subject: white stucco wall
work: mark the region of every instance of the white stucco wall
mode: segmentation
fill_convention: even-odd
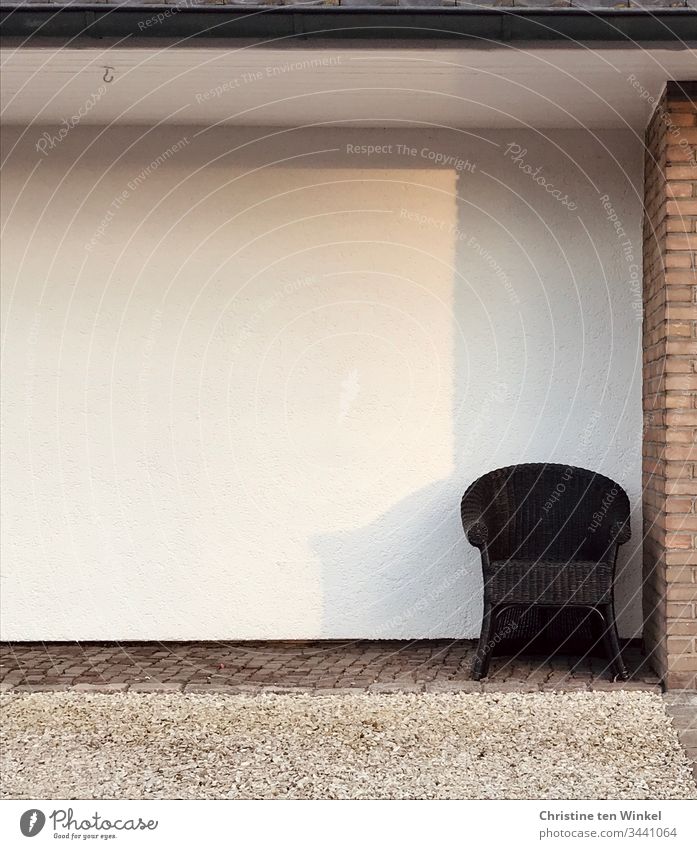
[[[409,637],[471,637],[478,633],[482,590],[477,554],[463,539],[457,511],[468,482],[489,469],[514,462],[548,460],[596,468],[625,485],[635,510],[633,541],[622,553],[618,603],[625,636],[640,628],[640,268],[641,141],[628,132],[482,132],[398,130],[208,130],[169,128],[76,129],[44,155],[35,148],[41,128],[4,134],[3,409],[2,637],[21,640]],[[616,233],[599,199],[606,194],[626,235]],[[541,175],[569,196],[564,204],[540,184]],[[379,154],[353,149],[360,144],[392,146]],[[518,161],[506,149],[511,143],[526,151]]]

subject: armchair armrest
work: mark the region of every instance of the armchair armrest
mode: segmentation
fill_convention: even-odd
[[[485,546],[488,540],[488,528],[484,522],[475,520],[470,525],[466,526],[463,524],[466,536],[471,545],[481,549]]]
[[[628,498],[624,490],[617,486],[618,491],[615,497],[609,505],[608,514],[606,518],[608,530],[609,543],[620,546],[628,542],[631,536],[630,521],[630,506]]]
[[[613,521],[610,527],[610,539],[615,542],[619,546],[624,544],[630,540],[631,536],[630,521],[628,516],[624,521],[617,519]]]
[[[468,489],[463,496],[461,504],[461,518],[464,531],[469,542],[474,546],[481,549],[486,546],[489,536],[488,528],[484,516],[486,504],[480,489],[479,482],[475,482]]]

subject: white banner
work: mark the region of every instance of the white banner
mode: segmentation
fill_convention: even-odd
[[[279,847],[294,849],[327,849],[387,846],[391,849],[423,849],[430,846],[467,847],[495,846],[528,847],[628,847],[657,846],[694,848],[697,844],[697,802],[569,801],[173,801],[26,801],[5,801],[0,806],[0,838],[4,847],[39,847],[43,845],[102,845],[152,847],[208,846]]]

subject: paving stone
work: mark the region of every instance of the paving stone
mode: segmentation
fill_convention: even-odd
[[[243,685],[205,684],[186,684],[183,688],[183,692],[189,694],[221,694],[236,695],[251,694],[256,695],[259,691],[257,687],[250,688]]]
[[[307,692],[318,697],[336,696],[347,695],[352,695],[366,691],[362,689],[353,687],[340,688],[336,688],[326,689],[317,689]]]
[[[368,686],[367,691],[373,693],[384,693],[382,694],[411,692],[413,693],[424,692],[425,685],[407,682],[403,683],[389,682],[383,682],[379,683],[373,683]]]
[[[494,693],[498,692],[502,693],[519,692],[525,693],[532,692],[539,692],[541,686],[533,682],[519,681],[507,681],[499,682],[488,679],[482,682],[482,691],[488,693]]]
[[[632,691],[642,691],[660,694],[662,693],[662,687],[658,684],[647,683],[640,681],[633,681],[619,681],[615,683],[617,689]]]
[[[695,706],[697,707],[697,693],[693,692],[669,691],[664,694],[664,701],[669,704]]]
[[[179,683],[164,682],[156,681],[150,681],[148,682],[137,682],[130,685],[130,690],[135,692],[148,693],[164,693],[181,692],[183,689],[183,685]]]
[[[425,687],[426,692],[431,693],[453,693],[457,692],[468,693],[477,693],[482,691],[482,683],[479,681],[465,680],[459,680],[455,681],[435,681],[427,683]]]
[[[75,692],[90,693],[111,693],[124,692],[129,689],[129,685],[125,683],[79,683],[72,686],[70,689]]]
[[[679,734],[681,742],[686,749],[697,749],[697,728],[680,730]]]
[[[568,674],[563,676],[552,675],[547,681],[540,684],[540,689],[544,691],[568,692],[588,689],[592,679],[589,677],[582,678],[578,677],[572,677]]]
[[[55,646],[40,644],[0,644],[0,655],[5,672],[4,681],[38,687],[87,685],[91,688],[109,686],[133,688],[145,692],[178,691],[189,685],[212,691],[230,687],[249,687],[249,693],[291,688],[291,692],[313,690],[325,693],[338,689],[384,691],[479,692],[482,685],[469,679],[475,644],[472,640],[395,641],[362,640],[350,641],[183,643],[130,643],[122,646],[84,643]],[[508,685],[511,690],[543,684],[554,689],[589,686],[594,689],[616,689],[619,685],[608,682],[605,658],[521,656],[515,657],[494,657],[487,682]],[[657,683],[654,673],[642,669],[643,659],[635,646],[624,647],[625,658],[636,679],[630,686],[644,689]]]
[[[677,720],[687,724],[692,723],[697,727],[697,708],[686,705],[672,705],[667,703],[666,707],[671,716]]]

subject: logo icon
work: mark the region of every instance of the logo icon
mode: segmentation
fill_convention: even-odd
[[[43,828],[45,824],[46,818],[43,812],[38,809],[30,809],[23,813],[20,819],[20,830],[25,837],[32,837],[37,835]]]

